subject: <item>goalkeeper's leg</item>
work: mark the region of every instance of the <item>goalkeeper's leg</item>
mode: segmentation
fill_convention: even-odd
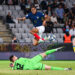
[[[41,61],[42,59],[43,61],[43,57],[44,58],[48,55],[57,51],[63,48],[64,47],[59,47],[61,48],[57,48],[55,49],[49,50],[36,56],[31,59],[32,64],[33,63],[37,63]]]
[[[46,67],[43,67],[43,70],[72,70],[72,68],[67,68],[55,67],[44,65]]]
[[[40,54],[44,59],[47,55],[48,55],[57,51],[63,48],[64,47],[60,47],[58,48],[49,50],[45,52]]]

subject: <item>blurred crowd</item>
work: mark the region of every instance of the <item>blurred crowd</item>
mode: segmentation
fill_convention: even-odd
[[[69,32],[71,36],[75,36],[75,1],[73,0],[18,0],[20,1],[16,0],[5,0],[5,4],[8,5],[18,5],[18,3],[21,7],[21,8],[24,12],[26,14],[30,12],[31,6],[35,6],[39,12],[40,9],[42,12],[50,17],[49,20],[51,25],[53,26],[53,24],[60,24],[58,25],[63,24],[62,28],[63,26],[63,33],[64,31],[65,33],[68,28],[68,32]],[[11,16],[9,13],[7,16],[7,19],[10,19],[10,17],[12,21],[12,17]],[[13,21],[10,22],[14,23],[13,22]],[[51,30],[53,28],[52,26]]]

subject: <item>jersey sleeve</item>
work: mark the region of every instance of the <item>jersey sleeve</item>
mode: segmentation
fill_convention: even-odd
[[[25,16],[27,20],[29,18],[30,18],[31,13],[30,15],[30,13]]]
[[[45,16],[44,13],[40,13],[40,15],[43,22]]]
[[[42,18],[43,17],[45,16],[44,13],[40,13]]]

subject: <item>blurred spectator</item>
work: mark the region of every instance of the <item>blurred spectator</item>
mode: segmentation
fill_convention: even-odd
[[[66,32],[63,38],[65,44],[66,43],[71,43],[72,38],[70,34],[69,35],[69,31],[70,30],[66,29]]]
[[[56,12],[57,18],[59,23],[63,23],[64,15],[64,10],[60,4],[59,6],[56,10]]]
[[[65,5],[64,0],[60,0],[59,5],[63,6],[62,7],[63,9]]]
[[[47,13],[49,17],[50,15],[51,17],[52,13],[51,7],[48,7],[46,13]]]
[[[56,0],[54,0],[51,6],[53,11],[58,7],[58,1]]]
[[[39,5],[38,0],[34,0],[34,6],[37,8],[35,9],[40,9]]]
[[[12,16],[11,15],[9,11],[6,17],[6,22],[9,23],[15,23],[13,20]]]
[[[34,4],[38,4],[38,0],[34,0]]]
[[[33,4],[31,0],[28,0],[27,4],[31,6]]]
[[[65,4],[64,6],[64,13],[67,15],[69,12],[69,10]]]
[[[74,3],[72,8],[71,9],[73,16],[75,16],[75,3]]]
[[[51,21],[55,24],[57,24],[57,18],[54,13],[53,13],[51,17]]]
[[[50,15],[49,17],[47,13],[45,13],[45,19],[44,23],[45,27],[45,33],[49,33],[53,32],[53,27],[54,25],[52,21],[51,23]]]
[[[5,0],[5,4],[10,5],[18,5],[18,0]]]
[[[66,20],[63,30],[65,33],[67,29],[69,30],[68,20],[67,22]]]
[[[26,4],[25,0],[20,0],[20,4],[21,8],[24,12],[26,15]]]
[[[75,35],[75,24],[73,23],[72,22],[72,27],[69,32],[72,37],[74,37]]]
[[[47,9],[47,5],[46,0],[42,0],[40,4],[40,6],[42,10],[46,10]]]
[[[72,22],[74,25],[75,23],[75,16]]]
[[[5,3],[8,5],[13,5],[13,0],[5,0]]]
[[[52,7],[52,4],[50,0],[48,3],[48,7]]]
[[[71,10],[70,9],[68,16],[68,18],[73,20],[74,18],[74,16]]]
[[[69,27],[71,28],[72,26],[72,19],[69,19],[68,22]]]
[[[13,43],[18,43],[18,41],[16,37],[17,36],[14,36],[12,42]]]
[[[68,20],[69,9],[68,9],[66,5],[64,7],[64,23],[67,19]]]
[[[18,0],[13,0],[13,5],[18,5]]]
[[[0,5],[3,5],[1,4],[5,1],[4,0],[0,0]]]

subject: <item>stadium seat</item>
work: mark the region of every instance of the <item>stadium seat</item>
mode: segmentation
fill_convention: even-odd
[[[29,43],[32,41],[30,38],[25,38],[25,41]]]
[[[28,33],[29,38],[34,38],[34,36],[32,34]]]
[[[43,36],[43,38],[47,36],[46,33],[43,33],[42,38]]]
[[[28,38],[28,34],[26,33],[22,33],[22,37],[23,39]]]
[[[13,34],[18,33],[18,29],[16,28],[12,28],[12,32]]]
[[[22,10],[17,12],[20,13],[18,14],[24,17],[25,16]]]
[[[3,39],[1,37],[0,39],[0,43],[3,43]]]
[[[18,28],[19,32],[20,33],[24,33],[26,31],[22,28]]]
[[[33,28],[33,24],[28,24],[28,26],[31,30]]]
[[[15,7],[11,5],[9,7],[10,10],[15,10]]]
[[[18,40],[22,38],[21,35],[21,33],[15,33],[15,35]]]
[[[63,38],[57,38],[58,43],[63,43]]]
[[[55,33],[53,34],[57,37],[55,38],[60,38],[60,34],[59,33]]]
[[[22,24],[22,28],[28,28],[28,25],[26,24]]]
[[[64,37],[64,33],[60,34],[60,37],[63,38]]]
[[[11,10],[7,10],[5,11],[7,16],[8,13],[9,11],[12,16],[12,11]]]
[[[31,22],[28,18],[27,20],[26,18],[25,23],[30,24],[31,24]]]
[[[24,39],[19,39],[19,43],[24,43],[25,42]]]
[[[56,33],[57,33],[57,32],[56,28],[53,28],[53,32]]]
[[[0,10],[3,10],[3,8],[0,4]]]
[[[0,16],[6,16],[6,12],[4,10],[0,10]]]
[[[63,32],[62,28],[57,28],[57,32],[59,33],[63,33]]]
[[[19,6],[15,6],[16,11],[17,10],[21,10],[21,7]]]
[[[12,15],[16,16],[14,17],[18,16],[19,18],[19,15],[17,11],[16,10],[12,10]]]
[[[9,9],[8,5],[3,5],[3,10],[9,10]]]
[[[9,24],[9,27],[10,29],[15,27],[15,24]]]
[[[15,24],[16,26],[16,28],[21,28],[22,27],[21,24]]]

